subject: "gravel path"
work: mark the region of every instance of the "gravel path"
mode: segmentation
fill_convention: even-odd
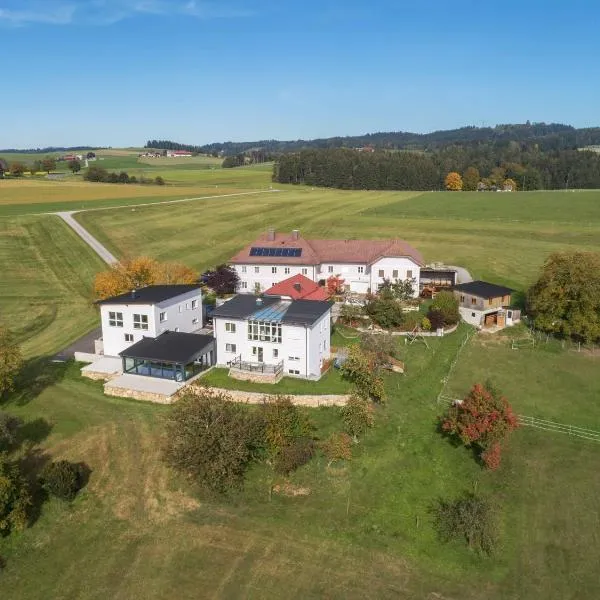
[[[111,265],[118,262],[117,258],[103,245],[95,238],[80,224],[72,216],[76,211],[65,211],[63,212],[52,213],[59,217],[81,237],[107,264]]]

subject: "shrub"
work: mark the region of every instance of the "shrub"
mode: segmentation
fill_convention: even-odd
[[[426,317],[423,317],[421,321],[421,329],[424,331],[429,331],[432,329],[432,325],[430,320]]]
[[[274,470],[278,473],[286,476],[297,469],[310,461],[314,454],[315,450],[315,445],[313,439],[306,437],[301,437],[294,440],[288,445],[281,448],[274,459]]]
[[[411,331],[417,328],[421,329],[423,317],[419,312],[410,312],[403,314],[403,319],[402,328],[406,331]]]
[[[429,309],[426,319],[427,318],[430,324],[431,330],[436,330],[444,327],[444,316],[439,310],[435,310]]]
[[[488,469],[495,469],[500,465],[501,444],[518,425],[517,420],[508,401],[488,383],[484,386],[480,384],[474,385],[470,392],[462,402],[453,404],[448,410],[447,414],[442,420],[442,430],[455,438],[468,447],[473,445],[477,447],[480,453],[480,457]]]
[[[351,436],[344,432],[333,432],[326,441],[321,444],[321,448],[323,452],[328,460],[328,466],[338,460],[351,460],[352,456],[352,440]]]
[[[356,326],[360,320],[364,313],[363,309],[360,305],[346,303],[342,305],[340,313],[340,319],[342,322],[351,326]]]
[[[270,453],[275,456],[285,448],[293,444],[295,439],[308,437],[313,428],[305,412],[294,405],[288,397],[278,396],[272,400],[265,400],[261,406],[261,413],[265,423],[265,444]]]
[[[465,540],[469,548],[485,554],[491,554],[498,543],[497,520],[495,507],[487,499],[471,494],[467,494],[453,501],[440,501],[434,509],[435,525],[441,540],[447,542],[453,539],[461,539]]]
[[[445,291],[438,292],[430,307],[430,313],[437,311],[443,316],[443,320],[444,326],[451,326],[459,322],[460,317],[458,300],[451,291]],[[429,313],[428,316],[431,322],[431,317]]]
[[[363,350],[357,343],[349,347],[347,358],[341,367],[342,376],[354,383],[359,394],[367,399],[371,399],[377,402],[384,402],[386,398],[385,386],[381,373],[381,366],[375,353]]]
[[[154,181],[156,185],[163,186],[165,185],[165,181],[162,176],[157,176]]]
[[[166,421],[163,455],[165,461],[173,468],[189,476],[208,489],[215,492],[224,493],[241,487],[249,464],[261,453],[264,439],[264,424],[256,411],[249,411],[247,407],[231,402],[229,396],[201,388],[194,392],[188,392],[173,407]]]
[[[376,324],[385,329],[391,329],[400,326],[405,318],[400,303],[391,297],[372,297],[365,307],[365,312]]]
[[[9,462],[5,454],[0,454],[0,535],[7,535],[13,530],[20,530],[26,527],[28,519],[28,512],[32,502],[26,482],[17,463]]]
[[[108,174],[107,170],[101,167],[97,166],[93,166],[88,168],[87,172],[84,174],[83,178],[88,181],[95,182],[106,182],[108,179]]]
[[[357,394],[353,394],[342,409],[342,417],[346,431],[357,441],[358,436],[363,434],[366,430],[374,425],[373,405],[367,400]]]
[[[21,419],[5,412],[0,412],[0,452],[7,450],[16,442],[18,429],[24,423]]]
[[[66,460],[60,460],[48,464],[43,470],[40,477],[43,488],[50,494],[65,501],[72,501],[85,483],[85,468],[82,464],[70,462]]]

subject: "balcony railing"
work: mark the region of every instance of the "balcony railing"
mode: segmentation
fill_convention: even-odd
[[[260,362],[243,361],[240,356],[229,362],[229,367],[243,371],[255,373],[278,375],[283,372],[283,360],[275,364],[268,364]]]

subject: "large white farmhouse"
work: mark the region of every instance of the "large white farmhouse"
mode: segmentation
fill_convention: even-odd
[[[292,276],[300,274],[316,282],[324,281],[333,274],[342,278],[347,291],[362,294],[376,292],[385,279],[403,281],[408,279],[414,281],[415,295],[418,295],[420,268],[425,265],[421,254],[404,240],[308,240],[303,238],[297,229],[288,234],[277,233],[271,229],[230,259],[230,263],[236,270],[240,279],[238,291],[242,293],[259,293]]]
[[[103,350],[104,355],[117,357],[123,351],[146,337],[156,338],[166,331],[188,333],[201,329],[203,325],[201,291],[199,285],[152,285],[100,301]]]
[[[286,300],[279,297],[257,297],[247,294],[240,294],[215,309],[213,313],[214,332],[217,350],[217,365],[231,367],[231,372],[246,373],[248,377],[265,375],[274,378],[283,375],[314,379],[320,378],[324,361],[330,358],[331,312],[332,303],[325,301],[303,300]]]

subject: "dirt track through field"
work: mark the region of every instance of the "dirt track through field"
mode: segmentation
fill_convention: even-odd
[[[117,263],[118,259],[102,244],[93,236],[79,223],[73,218],[73,214],[80,212],[84,212],[102,210],[107,210],[127,208],[131,205],[121,205],[123,206],[103,207],[86,209],[82,210],[64,211],[49,213],[44,213],[58,216],[70,227],[76,232],[78,236],[96,252],[104,262],[110,265]],[[282,190],[273,189],[256,191],[225,194],[214,196],[207,196],[164,201],[140,204],[135,205],[135,207],[155,206],[157,205],[181,203],[199,200],[217,199],[221,198],[260,194],[267,193],[279,192]]]

